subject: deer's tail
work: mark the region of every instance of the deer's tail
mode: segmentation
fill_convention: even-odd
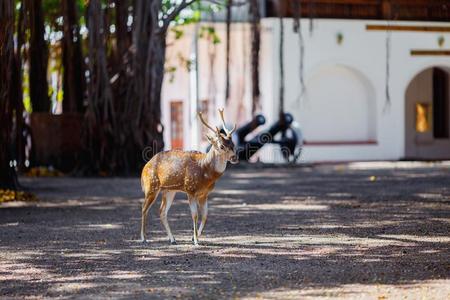
[[[149,167],[148,162],[144,167],[142,171],[141,178],[141,187],[144,193],[146,197],[149,189],[150,182],[149,173]]]
[[[141,187],[143,192],[145,193],[145,185],[144,178],[145,177],[141,176]]]
[[[141,186],[142,190],[144,193],[145,197],[147,197],[148,193],[157,188],[159,183],[157,179],[155,182],[155,177],[154,175],[156,171],[154,167],[154,165],[150,160],[144,167],[142,171],[141,178]]]

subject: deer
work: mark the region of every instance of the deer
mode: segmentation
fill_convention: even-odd
[[[141,184],[144,195],[144,200],[141,213],[141,241],[146,243],[146,227],[148,211],[154,203],[159,193],[161,193],[160,220],[166,231],[170,244],[177,244],[171,230],[167,218],[168,213],[177,192],[182,192],[187,194],[193,225],[193,235],[192,240],[194,245],[198,247],[198,239],[203,232],[207,220],[208,208],[208,196],[214,188],[216,182],[224,173],[228,162],[235,165],[239,162],[232,139],[232,135],[236,129],[236,125],[230,130],[225,126],[224,109],[218,109],[224,133],[217,127],[215,129],[205,121],[201,112],[198,112],[198,117],[202,123],[211,133],[204,134],[211,146],[207,153],[196,151],[169,150],[157,153],[143,168],[141,176]],[[198,228],[199,210],[201,215],[201,221]]]

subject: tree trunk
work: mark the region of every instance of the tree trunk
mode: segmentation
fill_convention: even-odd
[[[89,103],[86,115],[85,147],[87,155],[84,161],[85,165],[94,172],[105,172],[109,174],[135,174],[140,171],[146,160],[163,149],[163,128],[161,122],[161,91],[163,82],[166,47],[166,38],[168,26],[181,10],[192,4],[192,0],[183,0],[168,13],[164,14],[161,9],[162,1],[135,0],[133,14],[132,46],[127,49],[127,43],[122,43],[125,38],[126,33],[116,33],[120,36],[117,46],[125,53],[120,61],[119,74],[114,73],[114,95],[112,91],[106,66],[107,62],[105,50],[105,35],[98,32],[106,32],[99,0],[91,0],[88,9],[89,47]],[[124,14],[123,7],[117,7]],[[123,15],[120,19],[125,22]],[[117,84],[116,74],[119,80]]]
[[[15,113],[13,131],[14,131],[15,157],[19,169],[25,169],[25,159],[26,161],[25,150],[26,138],[24,135],[24,126],[25,128],[24,117],[23,92],[22,56],[21,50],[24,44],[25,34],[24,30],[25,26],[24,21],[24,8],[22,4],[19,10],[19,14],[17,22],[17,28],[16,32],[17,38],[17,47],[15,51],[15,64],[13,70],[13,74],[14,78],[13,82],[14,94],[14,107]]]
[[[227,0],[226,24],[226,75],[225,96],[225,101],[228,102],[230,95],[230,65],[231,37],[231,28],[232,14],[232,10],[233,0]]]
[[[127,86],[129,83],[126,75],[127,67],[129,67],[129,63],[130,53],[129,48],[131,44],[131,36],[129,32],[128,20],[129,14],[129,8],[132,7],[129,0],[113,0],[115,5],[115,23],[116,29],[114,54],[112,58],[113,62],[111,67],[113,76],[112,83],[113,93],[115,99],[125,99]],[[115,101],[115,106],[117,110],[123,112],[126,106],[126,101]]]
[[[85,143],[86,165],[95,172],[111,172],[115,167],[112,163],[117,158],[111,155],[116,147],[115,140],[115,116],[113,104],[113,98],[107,68],[107,60],[105,48],[105,40],[104,35],[106,30],[103,20],[103,13],[100,0],[90,0],[87,11],[87,19],[89,34],[89,74],[88,97],[88,103],[84,133]]]
[[[12,69],[14,69],[15,62],[14,51],[14,41],[13,37],[14,31],[14,0],[2,0],[0,3],[0,88],[0,174],[0,188],[17,189],[18,185],[15,169],[10,166],[10,162],[12,158],[11,151],[11,140],[13,116],[13,112],[14,94],[15,94],[13,81],[14,81]]]
[[[133,35],[133,47],[134,51],[132,61],[132,71],[128,80],[131,84],[128,87],[126,116],[130,122],[124,124],[125,131],[124,136],[129,137],[128,145],[133,145],[128,148],[128,153],[123,153],[124,163],[134,169],[139,169],[145,161],[143,159],[141,153],[145,148],[149,150],[151,154],[155,154],[163,148],[162,127],[160,120],[161,116],[161,91],[164,73],[164,69],[166,42],[165,39],[166,34],[164,30],[160,30],[158,23],[159,19],[158,16],[161,6],[161,1],[155,1],[151,2],[143,0],[137,0],[135,8]]]
[[[84,67],[81,46],[81,38],[79,32],[76,1],[74,0],[62,0],[63,26],[64,35],[63,40],[63,89],[64,93],[63,106],[63,112],[82,112],[85,88]]]
[[[252,89],[252,115],[255,115],[256,110],[260,108],[260,98],[259,75],[259,63],[260,49],[261,39],[260,35],[261,33],[261,29],[260,18],[261,20],[260,11],[259,0],[250,0],[251,27],[252,38],[251,43],[251,67]]]
[[[127,27],[128,15],[129,1],[125,0],[114,0],[115,5],[116,9],[115,8],[116,17],[115,15],[116,25],[116,42],[118,58],[118,61],[121,62],[130,44],[130,39],[128,33],[128,25]]]
[[[284,98],[285,89],[284,68],[284,27],[283,18],[279,17],[280,32],[279,41],[279,69],[280,73],[279,92],[279,114],[281,122],[284,122],[284,102],[285,96]]]
[[[293,7],[293,19],[294,17],[293,31],[298,34],[298,39],[300,51],[299,64],[299,74],[300,92],[298,98],[300,101],[305,93],[306,88],[304,80],[304,61],[305,51],[304,42],[301,25],[301,4],[300,0],[292,1]]]
[[[50,112],[50,100],[48,94],[47,69],[48,63],[48,48],[44,38],[44,18],[41,0],[25,0],[26,9],[28,13],[30,34],[30,44],[29,48],[30,70],[29,74],[30,90],[30,95],[33,112]]]

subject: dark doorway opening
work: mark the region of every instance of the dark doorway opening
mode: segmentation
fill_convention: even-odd
[[[449,114],[448,109],[449,89],[449,77],[447,72],[439,68],[434,68],[433,71],[433,134],[434,138],[449,138]]]

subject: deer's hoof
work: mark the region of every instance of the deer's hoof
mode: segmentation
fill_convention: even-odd
[[[171,243],[169,244],[173,245],[177,245],[177,244],[176,240],[174,240],[169,242]]]

